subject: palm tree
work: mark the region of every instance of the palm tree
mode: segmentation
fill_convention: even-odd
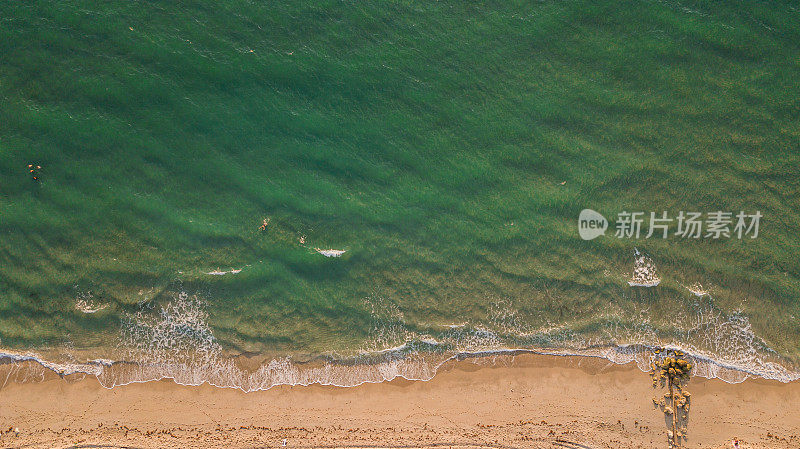
[[[691,375],[692,363],[686,360],[683,352],[678,350],[657,348],[652,356],[651,373],[654,388],[667,386],[669,391],[665,396],[671,401],[668,406],[663,399],[659,400],[654,398],[654,404],[664,412],[666,416],[670,416],[672,421],[671,430],[668,434],[669,448],[681,448],[681,443],[686,434],[686,418],[688,414],[690,393],[684,390],[684,386],[688,383]]]

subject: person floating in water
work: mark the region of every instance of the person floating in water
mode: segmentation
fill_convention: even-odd
[[[41,166],[39,165],[34,166],[33,164],[28,164],[29,173],[31,174],[33,180],[35,181],[39,181]]]

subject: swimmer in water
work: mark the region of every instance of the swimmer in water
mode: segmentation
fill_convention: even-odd
[[[38,172],[41,168],[40,164],[35,166],[32,164],[28,164],[29,171],[29,175],[30,173],[34,181],[39,181],[39,172]]]

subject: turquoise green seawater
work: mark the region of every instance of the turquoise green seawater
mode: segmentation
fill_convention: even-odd
[[[339,360],[370,353],[405,360],[436,354],[527,348],[578,350],[625,345],[675,345],[726,366],[769,377],[796,379],[800,342],[800,6],[791,1],[384,1],[267,2],[236,0],[169,2],[58,1],[3,2],[0,6],[0,346],[5,352],[83,362],[92,357],[138,361],[199,360],[208,366],[218,354],[263,354],[266,360],[328,358]],[[612,219],[621,211],[725,211],[763,214],[757,239],[615,238],[612,232],[588,242],[578,236],[577,214],[588,207]],[[639,251],[655,265],[660,282],[655,288],[629,286]],[[327,257],[316,250],[345,250],[339,257]]]

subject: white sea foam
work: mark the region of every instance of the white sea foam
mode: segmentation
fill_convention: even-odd
[[[314,250],[320,254],[321,254],[326,257],[339,257],[347,251],[345,250],[326,249],[314,248]]]
[[[118,349],[119,361],[96,359],[83,363],[58,363],[46,360],[35,353],[0,353],[0,357],[27,371],[14,373],[14,378],[29,382],[43,379],[47,371],[63,375],[83,374],[95,376],[106,387],[165,379],[188,385],[208,384],[247,391],[263,390],[278,385],[332,385],[346,387],[395,379],[430,380],[447,361],[469,358],[482,363],[495,363],[497,356],[530,353],[600,357],[620,364],[635,363],[644,371],[648,370],[652,351],[656,346],[684,350],[695,362],[694,375],[738,383],[749,377],[759,377],[786,382],[800,380],[800,372],[790,369],[753,331],[748,319],[740,313],[726,314],[714,307],[712,300],[697,302],[691,310],[676,320],[681,326],[664,339],[645,317],[630,325],[615,321],[605,327],[605,334],[588,338],[561,324],[534,329],[529,327],[508,299],[491,303],[489,325],[472,325],[465,323],[451,327],[438,326],[436,335],[410,330],[402,312],[396,304],[378,297],[367,298],[374,321],[369,342],[353,355],[320,357],[298,364],[290,356],[265,360],[257,370],[244,370],[233,359],[225,356],[210,327],[204,301],[182,292],[161,306],[148,305],[125,320]],[[639,313],[647,317],[647,309]]]
[[[243,269],[233,269],[226,271],[222,271],[218,269],[213,271],[207,272],[204,274],[210,275],[214,275],[219,276],[229,274],[236,274],[240,273]]]
[[[147,310],[142,310],[128,317],[124,322],[120,348],[127,354],[127,359],[146,364],[157,364],[178,365],[186,363],[193,364],[198,363],[202,364],[214,361],[220,351],[220,347],[207,323],[208,316],[203,303],[199,298],[181,292],[172,301],[162,306],[155,316]]]
[[[48,362],[32,356],[21,357],[0,352],[0,358],[10,358],[16,363],[31,362],[40,367],[40,372],[29,367],[22,381],[38,381],[44,379],[44,370],[66,375],[81,373],[94,376],[107,388],[134,383],[171,379],[178,384],[196,386],[206,383],[218,387],[239,389],[246,392],[265,390],[279,385],[306,386],[314,384],[348,387],[369,383],[379,383],[399,378],[417,381],[431,380],[440,368],[449,361],[470,359],[481,364],[497,362],[496,356],[516,355],[528,353],[558,356],[575,356],[603,358],[617,364],[635,363],[643,371],[648,371],[653,347],[632,345],[591,348],[580,350],[552,348],[548,349],[509,348],[480,351],[435,354],[407,353],[408,346],[394,348],[381,355],[382,360],[361,363],[356,359],[345,362],[329,361],[318,365],[298,364],[288,357],[271,359],[254,372],[241,370],[233,360],[221,358],[215,361],[147,364],[142,363],[80,364],[63,365]],[[732,383],[742,382],[749,377],[760,377],[786,382],[800,380],[800,374],[776,364],[770,367],[770,372],[757,372],[688,353],[695,365],[694,376],[716,378]],[[671,348],[687,351],[685,347],[675,346]]]
[[[94,302],[92,291],[82,292],[78,293],[75,304],[75,308],[83,313],[92,314],[104,309],[108,307],[108,304],[102,304]]]
[[[701,297],[709,295],[711,291],[707,288],[704,288],[702,284],[696,283],[691,286],[684,286],[687,290],[697,297]]]
[[[102,310],[108,307],[108,304],[95,304],[95,302],[78,299],[75,305],[76,309],[84,313],[88,314],[92,314]]]
[[[99,378],[103,373],[102,366],[89,362],[85,363],[60,363],[51,361],[34,352],[22,353],[4,350],[0,352],[0,365],[5,368],[2,378],[3,382],[0,386],[0,389],[12,380],[16,382],[32,382],[43,381],[48,373],[53,373],[60,376],[89,375]],[[12,362],[5,366],[4,362]]]
[[[640,253],[638,249],[634,248],[635,253],[634,270],[628,283],[630,286],[647,287],[654,287],[660,284],[661,280],[657,273],[657,270],[654,261],[649,257],[644,254]]]

